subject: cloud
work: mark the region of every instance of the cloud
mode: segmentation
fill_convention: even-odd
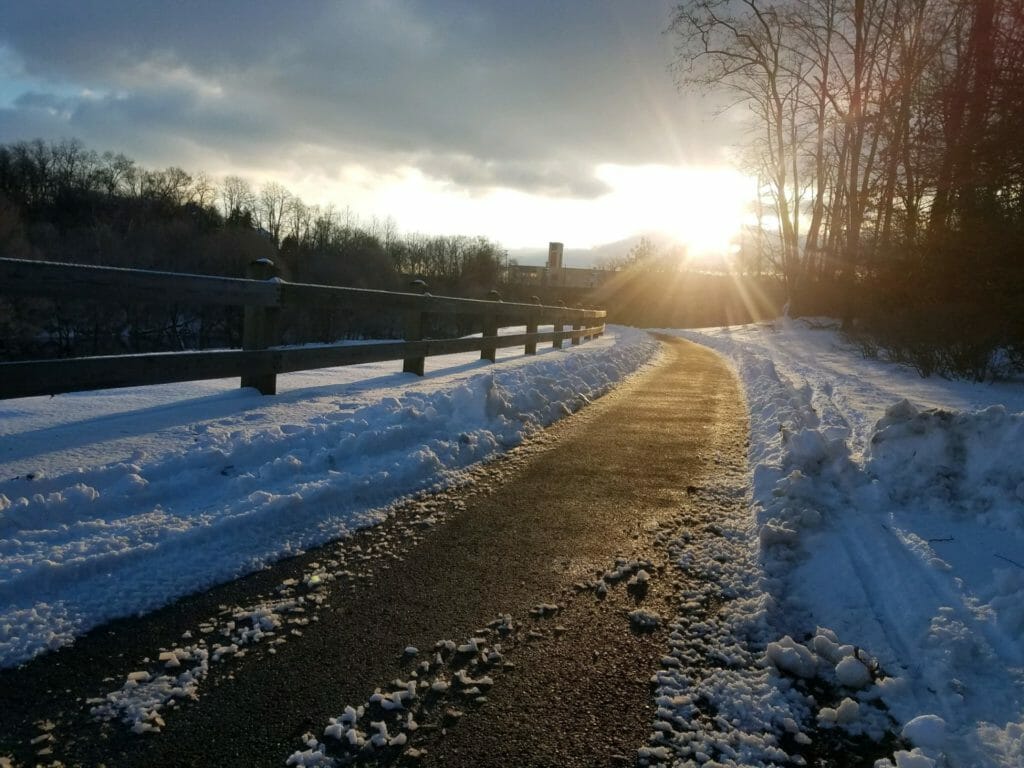
[[[452,184],[462,188],[484,190],[500,187],[507,187],[523,192],[554,197],[594,198],[610,192],[610,187],[596,176],[590,164],[575,164],[556,161],[542,161],[538,162],[485,160],[472,155],[450,154],[437,155],[423,154],[409,164],[430,176],[447,180]]]
[[[93,148],[124,151],[147,165],[175,165],[218,172],[300,167],[313,156],[325,164],[317,174],[356,164],[383,175],[407,164],[442,182],[481,192],[502,188],[555,197],[595,197],[608,190],[593,170],[603,162],[623,165],[708,159],[721,152],[721,127],[701,122],[674,90],[666,68],[671,47],[661,33],[669,14],[667,3],[622,4],[609,0],[588,3],[523,0],[516,2],[363,0],[341,3],[178,2],[169,4],[38,0],[7,4],[0,34],[0,76],[23,89],[0,108],[0,141],[76,136]]]

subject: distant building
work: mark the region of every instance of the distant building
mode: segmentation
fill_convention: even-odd
[[[535,266],[513,265],[508,268],[508,283],[525,287],[530,286],[540,289],[590,289],[600,286],[612,273],[594,268],[575,268],[563,266],[564,245],[560,242],[550,242],[546,266]]]
[[[563,269],[563,257],[564,245],[560,242],[549,242],[548,262],[547,265],[550,270]]]

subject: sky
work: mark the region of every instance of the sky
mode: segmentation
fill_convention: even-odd
[[[308,203],[348,208],[362,218],[392,216],[402,231],[485,235],[509,248],[542,247],[553,239],[583,249],[653,230],[676,235],[697,250],[723,248],[752,184],[729,162],[740,136],[736,115],[719,115],[704,95],[678,92],[670,70],[675,42],[666,31],[674,5],[666,0],[490,0],[352,0],[344,2],[80,2],[76,0],[0,0],[0,141],[77,138],[93,150],[123,152],[147,168],[177,166],[218,179],[235,173],[258,185],[276,180]]]

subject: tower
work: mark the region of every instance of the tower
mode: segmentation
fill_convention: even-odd
[[[559,242],[549,242],[549,249],[547,266],[549,270],[560,269],[563,267],[563,243]]]

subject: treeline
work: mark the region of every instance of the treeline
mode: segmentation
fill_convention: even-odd
[[[910,362],[921,371],[985,378],[1024,365],[1024,250],[1024,144],[1018,136],[1024,121],[1024,0],[740,0],[691,0],[678,6],[672,28],[678,39],[680,82],[729,92],[730,100],[748,109],[752,139],[746,162],[762,183],[762,229],[745,245],[782,277],[794,313],[839,314],[870,352],[880,347],[890,356]]]
[[[0,256],[242,277],[251,261],[270,258],[282,278],[294,281],[404,291],[413,278],[426,280],[432,292],[480,298],[499,285],[503,275],[505,252],[490,240],[460,236],[400,235],[392,220],[361,223],[347,211],[307,204],[274,181],[256,188],[235,175],[216,183],[204,174],[190,174],[176,167],[159,170],[145,169],[121,153],[98,153],[73,140],[51,143],[36,140],[0,146]],[[127,295],[122,305],[9,298],[0,294],[0,358],[9,359],[240,345],[240,308],[138,306]],[[285,341],[329,341],[352,336],[395,336],[399,324],[351,314],[343,309],[313,312],[300,308],[286,312],[282,320]]]
[[[618,271],[599,287],[588,293],[587,302],[596,306],[607,307],[609,322],[648,328],[693,328],[726,326],[768,321],[777,317],[783,304],[779,282],[773,276],[687,271],[674,268],[664,270],[635,265]]]
[[[724,268],[727,264],[709,265],[697,263],[710,268],[698,269],[688,263],[685,247],[675,244],[658,245],[648,237],[642,237],[625,255],[602,260],[601,269],[609,273],[601,285],[588,293],[586,301],[593,305],[607,308],[609,322],[652,328],[691,328],[724,326],[766,321],[777,318],[786,300],[779,282],[772,274]]]

